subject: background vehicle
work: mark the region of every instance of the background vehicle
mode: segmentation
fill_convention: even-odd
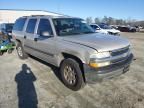
[[[135,27],[125,26],[118,26],[118,30],[120,30],[122,32],[136,32],[137,31]]]
[[[30,54],[51,64],[59,68],[60,68],[61,79],[65,85],[69,88],[73,90],[78,90],[83,87],[86,83],[91,83],[95,82],[104,78],[110,78],[124,73],[128,71],[130,64],[132,60],[133,56],[130,49],[130,45],[129,41],[121,37],[113,36],[108,36],[101,34],[95,33],[94,31],[83,19],[65,16],[58,17],[54,16],[30,16],[28,17],[22,17],[17,20],[13,28],[12,34],[14,38],[15,37],[17,45],[17,51],[19,58],[23,59],[27,58],[28,54]]]
[[[136,32],[140,32],[140,27],[139,26],[135,26],[136,30]]]
[[[95,32],[104,34],[108,34],[108,31],[105,30],[100,28],[97,24],[90,24],[90,25],[95,31]]]
[[[0,25],[0,34],[3,35],[9,36],[11,38],[12,29],[14,24],[12,23],[3,23],[1,24]]]
[[[120,31],[116,29],[115,29],[112,27],[106,24],[102,23],[103,24],[99,24],[99,27],[102,29],[106,30],[108,33],[108,34],[115,35],[120,35]]]

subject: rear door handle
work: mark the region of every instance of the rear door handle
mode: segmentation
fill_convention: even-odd
[[[26,36],[24,36],[24,39],[26,39]]]

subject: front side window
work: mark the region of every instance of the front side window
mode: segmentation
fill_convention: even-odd
[[[54,26],[57,34],[59,36],[66,36],[79,34],[94,33],[94,31],[84,20],[76,18],[55,18],[57,19],[53,19]]]
[[[35,28],[37,20],[38,19],[30,19],[28,22],[26,30],[27,33],[34,33]]]
[[[37,34],[41,35],[42,32],[49,32],[51,36],[52,35],[53,35],[52,29],[50,23],[48,19],[40,19],[39,25],[38,28]]]

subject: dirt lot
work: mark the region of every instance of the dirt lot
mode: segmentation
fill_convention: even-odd
[[[132,63],[130,71],[125,74],[113,79],[104,81],[102,83],[98,83],[91,85],[87,85],[81,90],[77,92],[74,92],[65,87],[58,78],[55,74],[58,70],[51,66],[44,63],[40,62],[34,58],[29,57],[27,60],[20,60],[17,56],[16,51],[9,55],[5,54],[0,57],[0,108],[144,108],[144,33],[121,33],[131,41],[133,46],[133,50],[136,60]],[[29,67],[33,74],[26,74],[25,71]]]

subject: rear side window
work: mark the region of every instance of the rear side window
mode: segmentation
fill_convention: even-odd
[[[21,18],[17,20],[16,21],[14,25],[13,30],[22,31],[26,20],[26,18]]]
[[[47,31],[51,34],[49,35],[53,35],[52,29],[50,23],[48,19],[40,19],[40,20],[37,33],[38,34],[40,35],[42,31],[43,32]]]
[[[38,19],[30,19],[28,22],[26,30],[27,33],[34,33],[35,28],[37,20]]]

